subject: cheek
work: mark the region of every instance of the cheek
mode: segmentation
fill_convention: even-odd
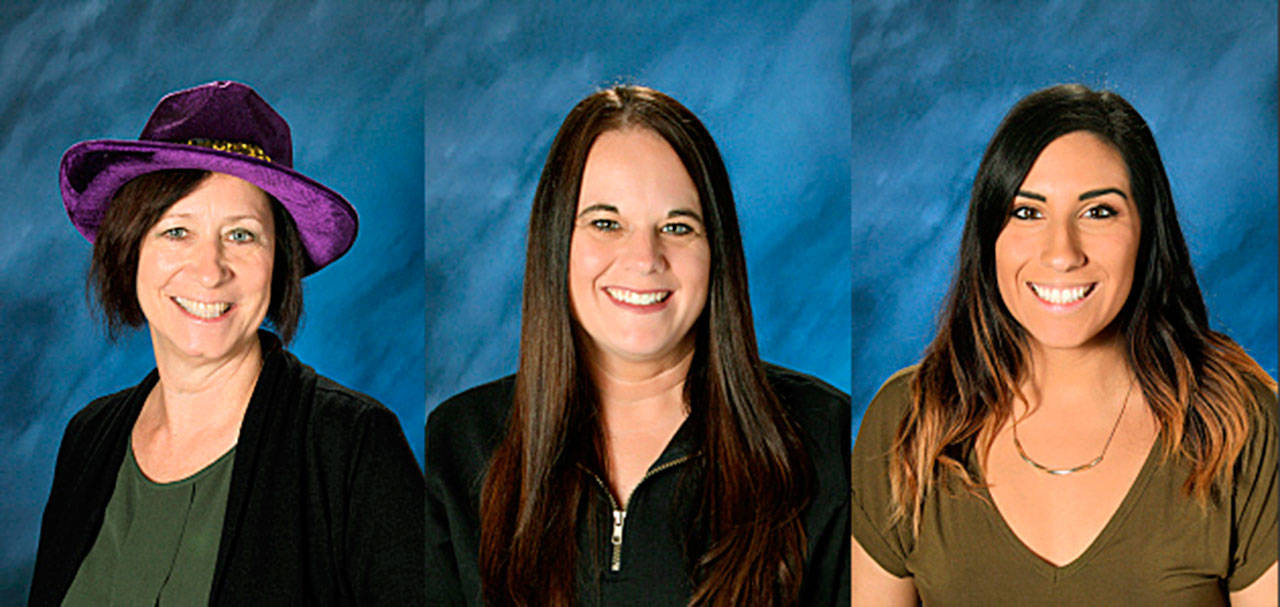
[[[162,286],[165,276],[172,274],[172,268],[178,265],[173,252],[164,250],[163,247],[141,246],[139,250],[137,266],[135,277],[136,285],[140,296],[144,289],[151,290]]]
[[[593,289],[592,284],[594,276],[598,273],[596,269],[600,264],[598,252],[588,238],[581,238],[576,230],[571,238],[568,275],[570,306],[575,318],[580,318],[578,307],[580,300],[584,300]]]
[[[270,250],[258,250],[245,257],[241,262],[241,277],[244,281],[246,287],[256,292],[261,301],[263,307],[268,307],[270,303],[272,281],[274,266],[274,252]]]
[[[1116,294],[1121,301],[1126,300],[1131,290],[1137,261],[1137,236],[1132,239],[1121,239],[1108,244],[1108,256],[1111,260],[1111,273],[1123,287],[1123,292]]]
[[[681,252],[684,254],[677,260],[682,284],[688,285],[693,289],[700,293],[704,303],[709,286],[710,256],[709,246],[704,241],[697,245]]]

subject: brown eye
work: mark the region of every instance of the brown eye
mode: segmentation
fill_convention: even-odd
[[[1016,219],[1023,220],[1028,220],[1041,218],[1042,214],[1037,210],[1029,206],[1016,206],[1010,213],[1010,216]]]
[[[1104,204],[1091,207],[1085,211],[1084,216],[1093,219],[1103,219],[1116,216],[1118,213],[1113,207]]]

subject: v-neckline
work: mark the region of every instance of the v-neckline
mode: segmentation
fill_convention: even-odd
[[[1140,499],[1154,472],[1161,453],[1161,439],[1158,433],[1138,474],[1128,488],[1121,502],[1083,552],[1070,561],[1060,566],[1047,561],[1028,546],[1011,528],[985,486],[979,487],[980,494],[985,500],[994,525],[1022,560],[1027,561],[1034,571],[1052,581],[1064,578],[1086,565],[1101,551],[1109,539],[1116,534]],[[969,465],[971,473],[979,469],[975,452],[971,449]]]

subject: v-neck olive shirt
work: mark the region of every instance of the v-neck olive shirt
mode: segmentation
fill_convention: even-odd
[[[166,483],[153,482],[142,473],[129,447],[122,462],[100,531],[63,601],[63,606],[177,606],[208,604],[223,524],[235,451],[234,447],[209,465],[185,479]]]
[[[913,538],[908,522],[890,524],[891,502],[888,455],[899,424],[910,408],[910,381],[916,370],[913,366],[890,377],[870,404],[860,427],[852,458],[852,526],[855,539],[884,570],[898,577],[911,576],[923,605],[1125,606],[1156,605],[1167,607],[1227,605],[1227,593],[1247,587],[1277,561],[1277,395],[1259,387],[1257,393],[1263,405],[1253,420],[1249,437],[1235,466],[1235,480],[1220,503],[1203,509],[1180,489],[1191,468],[1180,456],[1162,462],[1160,439],[1156,441],[1141,470],[1116,512],[1081,556],[1060,568],[1042,560],[1022,543],[991,504],[964,492],[931,491],[925,496],[918,538]],[[976,455],[971,448],[965,465],[977,477]]]

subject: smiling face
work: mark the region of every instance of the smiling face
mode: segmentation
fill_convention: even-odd
[[[1140,221],[1130,188],[1128,168],[1117,149],[1090,133],[1081,130],[1058,137],[1042,150],[1011,203],[1010,215],[994,246],[999,294],[1012,315],[1030,335],[1034,343],[1045,348],[1078,348],[1106,338],[1106,328],[1121,310],[1131,290],[1140,236]]]
[[[257,342],[256,333],[269,307],[274,248],[274,222],[266,194],[256,186],[227,174],[212,173],[188,194],[173,204],[141,238],[136,285],[139,306],[147,320],[157,358],[172,356],[210,361],[232,357],[254,348]]]
[[[591,339],[591,355],[632,362],[657,361],[676,362],[694,348],[692,328],[706,304],[711,256],[697,189],[673,148],[658,134],[642,127],[603,132],[591,146],[584,168],[571,241],[568,277],[572,314]]]

